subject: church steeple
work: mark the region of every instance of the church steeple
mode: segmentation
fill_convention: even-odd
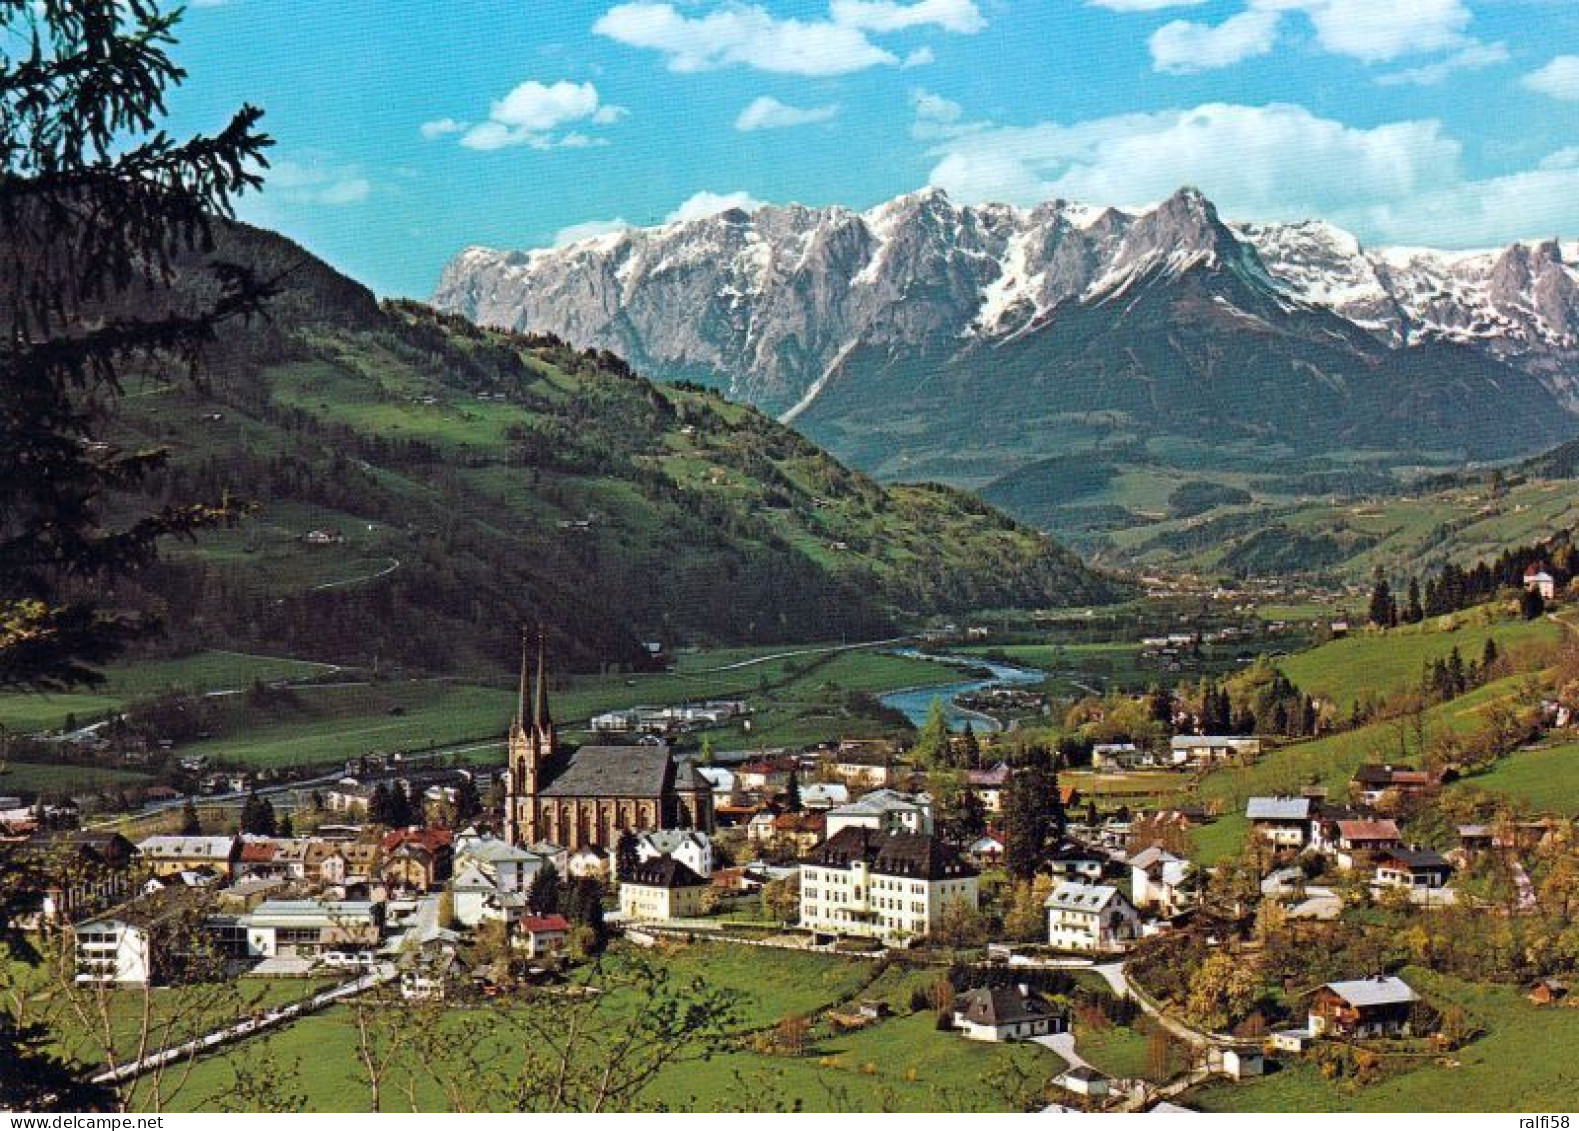
[[[538,642],[537,674],[533,720],[534,728],[539,734],[552,733],[552,720],[549,709],[548,696],[548,679],[546,665],[546,634],[539,624]]]

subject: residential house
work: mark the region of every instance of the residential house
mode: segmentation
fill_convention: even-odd
[[[1003,795],[1011,775],[1011,770],[1007,763],[1000,761],[989,768],[968,770],[966,774],[966,783],[981,801],[983,810],[990,815],[1002,813]]]
[[[19,867],[21,883],[31,890],[17,893],[13,901],[19,923],[29,929],[76,921],[125,899],[134,890],[133,869],[137,848],[121,834],[75,830],[51,830],[33,833],[10,848]]]
[[[825,839],[828,822],[827,813],[803,812],[783,813],[773,817],[771,829],[771,843],[782,845],[797,856],[808,852]]]
[[[825,761],[828,772],[853,789],[882,789],[892,784],[896,775],[889,748],[886,743],[876,744],[847,743],[841,744],[839,749]]]
[[[1142,752],[1134,742],[1123,742],[1119,743],[1098,743],[1092,747],[1092,766],[1097,773],[1114,773],[1132,769],[1140,765],[1142,760]]]
[[[1170,758],[1173,766],[1201,768],[1233,761],[1249,762],[1259,757],[1261,752],[1260,739],[1252,737],[1229,736],[1175,735],[1170,742]]]
[[[1027,1039],[1068,1031],[1068,1014],[1022,984],[1017,986],[998,985],[975,988],[956,996],[952,1006],[953,1026],[967,1039],[996,1042]]]
[[[1335,835],[1332,841],[1338,863],[1346,869],[1354,868],[1362,857],[1371,857],[1401,845],[1401,834],[1395,821],[1388,819],[1346,819],[1335,822]]]
[[[1276,847],[1289,848],[1301,848],[1307,843],[1310,833],[1311,799],[1307,797],[1251,797],[1247,803],[1246,814],[1256,835]]]
[[[802,807],[810,810],[823,811],[850,803],[850,792],[848,784],[833,782],[818,782],[802,786],[800,790]]]
[[[1049,945],[1061,949],[1101,953],[1124,950],[1139,934],[1140,916],[1131,902],[1115,886],[1064,881],[1056,886],[1045,902],[1048,913]]]
[[[1525,569],[1523,576],[1524,589],[1536,592],[1546,601],[1552,601],[1556,596],[1556,579],[1543,565],[1533,564]]]
[[[1362,979],[1329,983],[1313,991],[1308,1013],[1308,1029],[1315,1036],[1333,1036],[1359,1038],[1409,1036],[1413,1006],[1420,999],[1413,989],[1400,978],[1379,974]]]
[[[1195,903],[1195,893],[1191,882],[1195,866],[1189,861],[1174,855],[1154,844],[1130,858],[1131,880],[1131,901],[1136,910],[1154,910],[1166,917],[1172,917]]]
[[[190,889],[184,888],[164,890],[142,897],[108,912],[79,922],[71,927],[77,983],[123,984],[146,984],[165,978],[172,965],[182,954],[202,948],[200,917]]]
[[[787,788],[790,775],[798,768],[798,759],[789,756],[773,757],[743,763],[735,769],[735,788],[757,791],[778,792]]]
[[[978,906],[978,873],[951,847],[929,833],[851,825],[834,832],[803,859],[801,866],[800,909],[801,926],[816,931],[902,941],[935,933],[949,904],[961,904],[973,910]]]
[[[830,838],[846,828],[863,828],[882,831],[902,831],[920,835],[930,835],[933,831],[933,815],[931,801],[924,795],[906,795],[891,789],[879,789],[863,795],[856,802],[827,811],[827,834]]]
[[[142,865],[156,875],[164,875],[181,871],[207,868],[227,878],[234,876],[243,845],[241,838],[218,836],[159,836],[147,837],[137,845]]]
[[[1106,869],[1107,858],[1104,852],[1089,847],[1079,842],[1071,840],[1064,842],[1053,849],[1048,858],[1049,870],[1055,878],[1063,880],[1100,881]]]
[[[1351,780],[1351,790],[1365,803],[1374,804],[1385,794],[1390,792],[1404,796],[1417,796],[1433,790],[1438,784],[1437,778],[1429,772],[1399,765],[1367,763],[1360,766]]]
[[[441,886],[450,878],[454,856],[452,831],[442,828],[413,826],[389,831],[379,844],[381,860],[379,876],[390,889],[427,892]]]
[[[547,861],[536,852],[513,846],[498,837],[474,835],[462,838],[454,859],[454,873],[449,884],[456,922],[471,928],[486,920],[505,920],[524,909],[529,888],[534,877]]]
[[[670,829],[651,831],[637,834],[636,848],[638,859],[643,861],[668,855],[683,863],[699,876],[708,877],[714,872],[714,857],[712,841],[707,834],[693,829]]]
[[[1001,863],[1005,852],[1004,839],[1001,834],[990,829],[970,843],[965,850],[966,855],[980,866],[991,867]]]
[[[703,913],[707,881],[677,859],[665,856],[639,863],[619,884],[619,906],[622,917],[627,921],[659,921],[694,917]]]
[[[570,926],[569,922],[560,914],[541,916],[526,914],[515,922],[514,945],[525,951],[528,958],[536,959],[562,953],[566,947]]]
[[[1401,847],[1392,847],[1378,853],[1376,860],[1375,882],[1383,886],[1404,887],[1419,889],[1437,889],[1446,885],[1452,874],[1452,866],[1446,858],[1435,851]]]

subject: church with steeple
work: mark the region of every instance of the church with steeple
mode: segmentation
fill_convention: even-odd
[[[688,761],[681,760],[666,746],[582,746],[572,751],[560,750],[549,704],[545,646],[540,633],[533,690],[528,704],[528,649],[524,640],[517,711],[508,737],[505,812],[506,841],[522,848],[547,841],[572,850],[584,848],[613,849],[623,831],[639,832],[664,828],[692,828],[711,834],[714,828],[711,788]]]

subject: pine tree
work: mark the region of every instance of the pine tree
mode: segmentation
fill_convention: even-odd
[[[474,779],[469,776],[462,778],[456,790],[455,813],[455,822],[457,827],[463,827],[479,817],[483,810],[483,804]]]
[[[1533,588],[1528,588],[1522,591],[1520,598],[1520,608],[1521,616],[1526,620],[1533,620],[1542,616],[1545,611],[1545,602],[1539,591]]]
[[[797,813],[802,811],[803,805],[798,777],[797,768],[792,768],[787,778],[785,793],[785,800],[786,810],[791,813]]]
[[[271,837],[277,835],[277,824],[275,812],[271,803],[265,798],[260,797],[256,792],[252,792],[245,801],[240,816],[240,831],[246,834]]]
[[[952,736],[948,723],[945,709],[941,698],[934,697],[930,704],[927,717],[920,731],[914,750],[915,759],[924,766],[937,767],[950,765],[951,759],[951,742]]]
[[[1388,581],[1378,568],[1376,572],[1368,608],[1368,619],[1372,625],[1383,628],[1389,627],[1395,620],[1395,606]]]
[[[288,813],[280,815],[278,823],[277,835],[282,838],[288,839],[293,838],[295,834],[292,816]]]
[[[961,755],[960,761],[965,769],[974,769],[979,767],[981,762],[981,747],[971,722],[967,720],[963,729],[959,744]]]
[[[168,94],[186,75],[167,54],[181,11],[154,0],[0,0],[0,32],[8,43],[0,63],[0,291],[7,296],[5,333],[0,336],[0,687],[50,690],[103,682],[97,668],[158,627],[150,619],[107,607],[97,596],[117,591],[114,582],[154,560],[161,540],[231,521],[242,509],[228,498],[172,504],[118,526],[106,511],[111,492],[122,496],[169,462],[167,450],[125,451],[95,443],[127,372],[198,376],[203,353],[221,326],[258,314],[272,291],[242,267],[216,267],[207,305],[176,303],[174,259],[210,251],[216,218],[230,216],[234,197],[261,184],[262,154],[271,141],[255,129],[262,113],[245,105],[218,135],[178,141],[159,127]]]
[[[1424,620],[1424,612],[1421,599],[1421,592],[1418,578],[1411,577],[1408,585],[1407,596],[1407,602],[1403,618],[1408,624],[1417,624]]]
[[[194,801],[191,797],[187,797],[182,808],[182,822],[179,835],[188,836],[198,836],[202,834],[202,827],[200,817]]]
[[[527,894],[527,903],[533,914],[543,916],[559,913],[561,906],[561,889],[560,878],[556,868],[551,862],[545,862],[534,875]]]
[[[616,845],[616,878],[622,882],[627,880],[632,876],[639,865],[638,841],[634,833],[627,828],[621,832]]]
[[[1055,834],[1055,818],[1061,818],[1062,812],[1055,777],[1044,762],[1033,762],[1015,769],[1004,791],[1002,822],[1005,840],[1005,867],[1011,879],[1028,880],[1035,874],[1045,858],[1049,837]],[[1062,819],[1056,820],[1056,829],[1060,835],[1062,830]]]

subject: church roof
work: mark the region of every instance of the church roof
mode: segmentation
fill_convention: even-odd
[[[605,746],[585,745],[574,751],[540,794],[544,797],[661,797],[670,790],[691,788],[695,774],[677,775],[675,760],[667,746]],[[711,788],[700,782],[696,787],[705,790]]]

